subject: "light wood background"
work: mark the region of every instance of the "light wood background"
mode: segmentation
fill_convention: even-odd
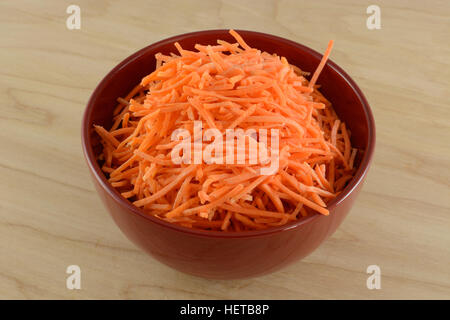
[[[247,1],[238,0],[216,1],[81,1],[31,1],[15,0],[0,2],[0,298],[127,299],[203,298],[266,299],[309,299],[450,298],[450,150],[450,72],[449,57],[450,3],[446,1]],[[80,140],[81,116],[90,94],[105,74],[123,59],[144,46],[172,35],[198,30],[230,27],[261,31],[285,37],[323,51],[329,39],[336,40],[332,59],[344,68],[360,85],[372,106],[377,126],[376,155],[364,189],[347,219],[334,235],[309,257],[276,273],[259,278],[233,281],[211,281],[179,273],[157,262],[136,248],[117,228],[96,195],[83,158]],[[82,289],[69,291],[66,287],[66,267],[73,264],[80,265],[82,272]],[[66,7],[73,2],[81,7],[81,30],[66,29]],[[368,30],[366,8],[373,3],[381,7],[382,30]],[[373,264],[380,266],[382,275],[381,290],[368,290],[366,268]]]

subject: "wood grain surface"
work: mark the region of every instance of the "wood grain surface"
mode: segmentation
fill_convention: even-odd
[[[450,37],[450,3],[446,1],[245,1],[239,0],[217,1],[99,1],[13,0],[0,2],[0,298],[125,299],[207,298],[232,299],[337,299],[450,298],[450,90]],[[336,39],[332,59],[346,70],[362,88],[372,106],[377,126],[377,144],[375,158],[365,186],[349,216],[335,234],[310,256],[276,273],[253,279],[230,281],[211,281],[182,274],[157,262],[135,247],[117,228],[102,205],[93,187],[82,154],[80,138],[81,116],[90,94],[105,74],[123,59],[144,46],[172,35],[198,30],[233,27],[275,34],[323,51],[329,39]],[[81,290],[67,290],[66,285],[66,267],[73,264],[81,266]],[[81,7],[81,30],[68,30],[66,7],[73,3]],[[368,30],[366,7],[375,3],[381,7],[381,30]],[[366,268],[373,263],[381,268],[381,290],[368,290]]]

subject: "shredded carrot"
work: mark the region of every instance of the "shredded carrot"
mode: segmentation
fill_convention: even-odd
[[[308,85],[309,88],[313,88],[316,83],[317,80],[327,61],[332,49],[334,42],[333,40],[330,40],[326,50],[319,65],[313,75]]]
[[[146,213],[175,224],[186,227],[227,232],[264,229],[282,225],[315,213],[328,215],[327,203],[343,190],[356,171],[358,150],[351,146],[351,132],[342,120],[338,118],[330,103],[318,90],[316,83],[327,62],[333,45],[330,41],[323,57],[309,81],[309,73],[289,64],[286,58],[252,48],[235,30],[229,30],[236,43],[218,40],[216,45],[195,45],[196,51],[187,50],[179,43],[175,43],[177,54],[166,55],[156,54],[156,69],[148,75],[124,98],[118,98],[110,131],[98,125],[93,126],[101,141],[104,150],[97,158],[110,183],[127,199]],[[195,132],[194,121],[202,122],[202,129],[217,129],[224,138],[230,129],[246,132],[253,129],[279,129],[279,166],[268,175],[263,175],[261,169],[270,166],[262,160],[251,162],[250,147],[254,147],[268,153],[270,143],[263,143],[260,138],[245,134],[244,143],[233,148],[232,160],[238,159],[237,152],[244,150],[243,157],[232,163],[225,162],[225,151],[221,162],[212,163],[183,161],[176,164],[170,154],[181,142],[172,138],[172,133],[178,129],[188,130],[194,143]],[[200,152],[204,152],[214,144],[215,139],[203,139]],[[270,131],[267,141],[273,136]]]

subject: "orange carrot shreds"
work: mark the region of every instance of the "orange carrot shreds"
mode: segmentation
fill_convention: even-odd
[[[115,147],[117,147],[120,143],[113,135],[102,127],[100,126],[94,125],[94,128],[97,133],[102,139],[105,143],[110,144]]]
[[[331,104],[318,90],[317,80],[327,62],[333,45],[331,40],[323,57],[309,81],[310,73],[290,64],[286,58],[253,48],[234,30],[229,31],[235,42],[217,40],[217,44],[197,44],[192,51],[175,42],[175,53],[168,55],[156,53],[156,69],[148,75],[125,97],[118,97],[110,130],[94,124],[94,129],[100,139],[104,151],[97,157],[102,169],[111,184],[125,198],[145,213],[182,227],[229,232],[260,230],[281,226],[314,213],[329,215],[327,204],[343,190],[355,172],[358,150],[351,146],[351,131],[337,115]],[[269,173],[263,173],[265,169],[269,169],[274,160],[277,165]],[[215,161],[207,160],[205,155],[210,155]],[[179,161],[174,161],[174,154],[179,156]]]
[[[133,202],[134,206],[141,207],[148,204],[153,202],[166,194],[172,189],[177,186],[177,184],[181,181],[197,167],[194,165],[190,165],[189,167],[185,168],[181,174],[176,177],[173,181],[157,192],[148,197]]]
[[[312,78],[308,85],[309,88],[313,88],[317,80],[327,61],[332,49],[334,42],[333,40],[330,40],[326,50],[319,65],[314,73]]]

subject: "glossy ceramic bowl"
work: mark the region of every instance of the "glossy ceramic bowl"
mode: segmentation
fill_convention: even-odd
[[[331,61],[327,63],[318,80],[322,92],[332,103],[339,117],[345,122],[352,132],[351,141],[354,146],[364,151],[356,162],[358,168],[356,174],[342,193],[329,204],[330,216],[314,214],[287,225],[266,230],[228,233],[214,231],[194,230],[172,224],[146,214],[122,197],[108,182],[95,159],[100,150],[98,138],[93,131],[93,125],[98,124],[109,128],[112,124],[112,113],[115,106],[117,97],[123,97],[146,75],[154,70],[155,62],[154,55],[159,52],[166,54],[176,51],[172,44],[177,40],[185,49],[193,49],[194,43],[215,44],[217,39],[233,41],[227,30],[212,30],[184,34],[157,42],[133,54],[118,65],[102,80],[93,93],[87,105],[82,124],[82,141],[85,157],[96,188],[107,209],[116,223],[125,235],[134,243],[156,259],[169,266],[186,273],[209,278],[226,279],[250,277],[272,272],[309,254],[334,232],[348,213],[360,191],[369,168],[375,145],[375,124],[369,105],[363,94],[356,84],[341,68]],[[321,59],[322,55],[311,49],[295,42],[268,34],[238,30],[247,43],[256,48],[286,57],[290,63],[298,66],[303,70],[313,72]]]

